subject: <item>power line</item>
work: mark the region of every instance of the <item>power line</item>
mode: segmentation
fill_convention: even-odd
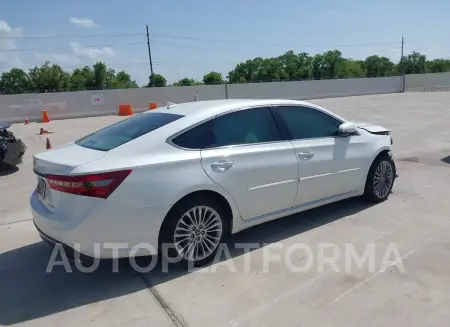
[[[10,49],[0,50],[0,52],[16,52],[35,51],[56,50],[64,49],[83,48],[88,48],[109,47],[113,47],[119,45],[143,44],[147,44],[143,41],[141,42],[132,42],[116,43],[112,44],[92,45],[81,45],[74,46],[56,47],[34,48],[26,48]]]
[[[136,63],[126,63],[108,64],[108,68],[114,69],[118,69],[140,67],[148,67],[148,62],[138,62]],[[164,62],[154,62],[152,63],[156,66],[163,67],[170,67],[191,68],[203,68],[204,66],[205,65],[177,64],[172,64]],[[63,69],[81,69],[85,67],[83,65],[79,66],[64,66]],[[0,70],[0,73],[4,72],[8,72],[11,70]]]
[[[0,52],[18,52],[35,51],[56,50],[77,48],[88,48],[109,47],[113,47],[121,45],[125,45],[148,44],[144,41],[137,41],[135,42],[129,42],[106,44],[88,45],[70,46],[58,47],[28,48],[6,49],[0,50]],[[210,50],[229,51],[234,52],[242,50],[240,49],[223,48],[207,46],[202,46],[187,44],[178,44],[163,42],[156,42],[156,46],[157,45],[180,48],[188,48]],[[398,42],[394,43],[377,43],[359,44],[333,45],[328,48],[359,47],[365,47],[381,45],[392,44],[400,45],[402,42]],[[307,48],[305,47],[313,48],[324,47],[319,45],[298,45],[295,47],[300,47]]]
[[[141,33],[132,33],[128,34],[104,34],[82,35],[55,35],[33,36],[0,36],[0,39],[21,40],[21,39],[26,40],[50,39],[63,38],[77,38],[81,39],[90,38],[99,38],[104,37],[113,38],[139,36],[145,36],[145,34]]]
[[[205,38],[186,36],[167,34],[156,33],[152,33],[151,36],[163,38],[173,39],[188,40],[203,41],[207,41],[217,43],[243,44],[245,45],[254,44],[263,44],[275,46],[295,46],[296,48],[303,47],[323,47],[323,45],[302,44],[288,43],[276,43],[263,41],[259,40],[255,41],[247,40],[242,40],[216,39]],[[390,45],[396,44],[398,45],[402,43],[397,41],[398,42],[389,42],[371,43],[349,44],[338,44],[333,46],[326,46],[329,47],[349,47],[370,46],[374,46],[392,44]]]
[[[238,48],[221,48],[213,46],[201,46],[189,44],[180,44],[164,42],[159,41],[153,43],[158,46],[163,46],[177,48],[187,48],[209,50],[220,51],[224,51],[237,52],[242,50],[242,47]],[[370,44],[355,44],[339,45],[335,45],[328,48],[334,48],[357,47],[367,47],[371,46],[382,45],[379,43],[374,43]],[[289,46],[292,48],[302,47],[307,48],[307,47],[314,48],[324,47],[323,46],[315,45],[302,45],[298,46]],[[396,44],[400,45],[400,42],[396,43],[383,43],[386,44]],[[253,46],[255,45],[250,45]]]
[[[160,45],[165,46],[179,48],[187,48],[200,49],[211,50],[230,51],[241,51],[238,49],[227,49],[215,47],[207,46],[203,46],[192,45],[176,44],[164,42],[157,41],[159,42],[155,42],[156,45]]]
[[[277,43],[260,40],[235,40],[225,39],[207,38],[161,33],[151,33],[152,37],[184,40],[201,41],[207,41],[215,43],[244,44],[264,44],[276,46],[314,47],[323,47],[323,45],[318,45],[304,44],[306,45],[291,43]],[[127,33],[123,34],[103,34],[81,35],[55,35],[33,36],[0,36],[0,39],[7,40],[31,40],[67,38],[76,38],[80,39],[93,38],[114,38],[140,36],[144,37],[147,35],[143,33]],[[402,42],[384,42],[380,43],[352,44],[344,44],[336,45],[333,47],[346,47],[371,46],[393,44],[399,44]]]

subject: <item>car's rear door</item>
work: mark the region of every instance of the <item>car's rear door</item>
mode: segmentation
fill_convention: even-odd
[[[299,182],[295,205],[302,205],[354,192],[361,188],[365,152],[364,149],[365,145],[362,138],[355,136],[340,137],[336,133],[342,121],[320,110],[306,106],[275,106],[272,110],[279,124],[288,130],[293,145],[299,162]]]
[[[229,192],[237,202],[241,215],[244,220],[253,218],[292,207],[296,195],[298,175],[298,162],[292,144],[287,140],[282,140],[272,113],[268,107],[260,107],[236,111],[215,118],[210,136],[212,141],[208,147],[201,150],[203,168],[210,178]]]

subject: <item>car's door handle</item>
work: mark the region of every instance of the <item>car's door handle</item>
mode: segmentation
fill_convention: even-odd
[[[233,166],[234,164],[234,162],[230,160],[221,160],[217,162],[211,164],[211,167],[213,170],[222,172],[227,170]]]
[[[298,153],[298,155],[299,159],[303,160],[307,160],[311,159],[314,155],[314,153],[309,151],[306,151]]]

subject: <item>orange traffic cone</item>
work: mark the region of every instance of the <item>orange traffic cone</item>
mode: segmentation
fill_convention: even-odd
[[[133,111],[130,104],[120,104],[119,106],[119,110],[118,115],[121,116],[126,116],[133,115]]]
[[[154,102],[153,102],[149,104],[149,110],[152,110],[157,108],[157,104]]]
[[[42,123],[46,123],[50,122],[50,119],[48,114],[46,110],[44,109],[42,112]]]
[[[40,128],[39,136],[40,135],[53,133],[52,131],[44,129],[45,128]]]
[[[24,125],[28,125],[29,123],[28,119],[27,118],[26,116],[25,119]]]
[[[46,148],[47,150],[52,148],[51,142],[50,142],[49,138],[46,138]]]

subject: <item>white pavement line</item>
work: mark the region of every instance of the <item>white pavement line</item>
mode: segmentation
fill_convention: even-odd
[[[385,271],[380,269],[379,271],[371,275],[367,278],[361,282],[355,285],[346,291],[344,292],[329,303],[329,304],[333,304],[336,303],[349,294],[356,290],[362,286],[381,273]],[[409,256],[413,253],[414,253],[414,250],[411,250],[396,260],[386,267],[384,267],[384,269],[388,268],[396,264],[401,260]]]
[[[229,321],[228,324],[229,326],[234,327],[238,326],[263,313],[270,309],[273,305],[280,302],[289,296],[310,286],[315,282],[325,277],[331,273],[321,274],[309,280],[308,282],[300,284],[289,290],[285,292],[257,307],[249,311],[242,316],[235,319]]]

